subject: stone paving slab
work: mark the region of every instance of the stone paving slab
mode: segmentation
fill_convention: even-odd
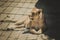
[[[32,1],[30,0],[26,0],[27,3],[28,1],[28,3]]]
[[[23,3],[25,4],[21,7],[26,7],[26,8],[30,6],[29,4],[31,3]]]
[[[2,33],[2,32],[1,30],[0,33],[0,37]]]
[[[5,19],[7,16],[7,14],[1,14],[0,17],[0,21]]]
[[[15,8],[10,12],[13,13],[17,13],[19,10],[19,8]]]
[[[9,15],[6,17],[7,18],[3,20],[13,20],[15,16],[16,15]]]
[[[15,3],[19,3],[21,0],[14,0]]]
[[[0,40],[7,40],[7,39],[11,32],[9,31],[3,31],[1,35],[0,36]]]
[[[23,3],[19,3],[15,6],[19,8],[23,6],[25,4]]]
[[[10,13],[14,8],[15,7],[9,7],[2,13]]]
[[[11,3],[12,2],[7,2],[2,6],[4,7],[8,7]]]
[[[8,0],[0,0],[0,1],[4,2]]]
[[[3,10],[7,7],[2,7],[4,8],[0,7],[0,13],[4,11]]]
[[[13,31],[10,36],[9,38],[18,38],[18,37],[20,33],[20,31]]]
[[[15,38],[9,38],[6,40],[15,40]]]
[[[0,0],[0,6],[1,6],[6,2],[1,2]]]
[[[27,36],[29,35],[24,34],[26,35],[22,34],[19,34],[21,35],[18,37],[18,40],[27,40]]]
[[[20,0],[20,2],[24,3],[25,2],[27,1],[25,0]]]
[[[9,6],[14,7],[19,3],[14,3],[14,2]]]
[[[0,25],[0,29],[4,29],[7,28],[7,27],[9,23],[3,23]]]
[[[27,40],[37,40],[37,36],[39,35],[29,34],[27,38]]]
[[[10,2],[14,2],[14,0],[7,0]]]

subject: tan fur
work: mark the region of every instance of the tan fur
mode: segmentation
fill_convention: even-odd
[[[35,34],[42,33],[42,30],[44,26],[44,16],[42,12],[42,9],[33,8],[32,11],[32,15],[31,13],[30,20],[31,20],[29,24],[30,26],[30,32],[34,33]],[[38,31],[34,31],[36,30],[31,27],[36,27],[36,25],[39,29]],[[39,14],[39,12],[40,12],[40,13]]]
[[[25,24],[24,25],[25,28],[28,27],[28,25],[30,21],[30,20],[29,16],[24,16],[24,20],[23,18],[22,21],[20,20],[15,23],[17,25]]]

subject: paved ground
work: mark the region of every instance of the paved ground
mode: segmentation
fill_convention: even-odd
[[[25,31],[22,30],[18,31],[2,31],[2,29],[6,29],[8,27],[13,27],[14,26],[14,22],[9,21],[11,20],[15,21],[13,20],[21,20],[22,19],[23,21],[24,17],[25,16],[26,16],[30,14],[31,10],[34,6],[37,1],[38,0],[0,0],[0,36],[0,40],[43,40],[42,36],[41,35],[37,35],[26,33],[28,34],[21,34]],[[8,20],[6,21],[1,21],[2,20]],[[44,36],[44,38],[45,38],[45,37]]]

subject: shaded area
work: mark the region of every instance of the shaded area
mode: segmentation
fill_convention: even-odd
[[[56,40],[59,40],[60,38],[59,39],[60,35],[59,33],[60,27],[60,1],[58,0],[38,0],[38,1],[35,6],[36,7],[39,9],[42,8],[43,10],[44,15],[45,13],[46,22],[48,29],[45,33],[47,35],[48,35],[53,38],[56,38]]]

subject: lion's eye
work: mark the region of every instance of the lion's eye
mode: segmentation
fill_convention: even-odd
[[[36,15],[34,14],[36,13],[32,12],[32,16]]]
[[[40,14],[40,11],[38,11],[38,14]]]
[[[32,19],[33,21],[33,18]]]
[[[32,12],[32,15],[34,15],[34,12]]]

